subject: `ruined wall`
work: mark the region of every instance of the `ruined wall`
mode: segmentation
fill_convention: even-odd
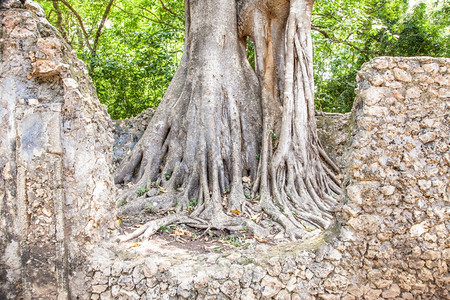
[[[348,183],[344,219],[347,228],[353,230],[356,239],[354,244],[361,259],[359,265],[364,281],[368,283],[363,291],[371,297],[415,299],[448,299],[450,247],[449,233],[450,225],[450,176],[449,172],[450,160],[450,91],[449,84],[450,58],[436,59],[423,57],[413,58],[393,58],[385,57],[376,59],[365,65],[358,75],[358,95],[353,110],[353,132],[347,158],[348,163],[347,174]]]
[[[107,223],[114,220],[114,189],[110,170],[112,148],[111,122],[105,108],[97,100],[94,88],[84,65],[48,22],[41,7],[34,2],[9,0],[1,2],[0,13],[0,61],[0,118],[2,126],[0,133],[0,255],[0,298],[14,299],[49,298],[56,299],[73,298],[79,293],[86,294],[84,264],[86,257],[99,240],[107,237]]]

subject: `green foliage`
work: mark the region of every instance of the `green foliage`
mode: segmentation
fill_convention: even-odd
[[[138,189],[136,192],[138,196],[141,196],[148,192],[150,189],[148,188],[140,188],[142,189]]]
[[[229,245],[235,247],[243,247],[244,249],[248,248],[250,244],[249,243],[245,243],[245,237],[236,236],[232,235],[228,235],[230,236],[221,236],[219,239],[221,242]],[[218,250],[219,251],[222,249]]]
[[[125,205],[126,203],[127,205],[127,198],[122,198],[124,199],[120,200],[118,204],[121,206]]]
[[[114,0],[61,0],[57,1],[47,0],[40,0],[46,12],[49,21],[56,26],[69,44],[76,50],[79,57],[85,61],[96,88],[100,101],[108,106],[108,110],[113,119],[119,119],[133,116],[150,107],[157,107],[175,72],[177,65],[181,58],[184,34],[184,1],[170,0],[159,1],[143,0]],[[101,30],[96,47],[95,40],[107,7],[111,1],[112,5]],[[77,18],[76,14],[80,16],[81,23]]]
[[[198,202],[195,198],[191,198],[188,203],[184,204],[186,205],[186,210],[189,211],[193,211],[196,207],[198,203]]]
[[[181,59],[184,35],[184,1],[174,0],[90,0],[39,0],[45,10],[49,20],[86,63],[101,102],[107,105],[109,112],[114,119],[130,117],[149,107],[156,107],[161,100]],[[370,0],[316,0],[313,15],[314,62],[316,90],[316,109],[332,112],[345,112],[351,110],[356,86],[356,74],[364,62],[381,55],[397,56],[449,56],[450,24],[450,6],[448,0],[414,1],[415,7],[407,0],[379,1]],[[254,68],[254,44],[247,38],[247,55],[250,63]],[[271,132],[274,143],[277,137],[275,133]]]

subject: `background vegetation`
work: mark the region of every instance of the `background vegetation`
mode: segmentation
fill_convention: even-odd
[[[184,31],[184,9],[182,0],[40,0],[50,21],[86,63],[95,85],[101,102],[107,105],[111,116],[116,119],[133,116],[149,107],[157,107],[175,71],[182,54]],[[313,22],[313,37],[315,41],[315,59],[316,105],[318,109],[331,112],[345,112],[351,110],[356,84],[356,73],[363,63],[376,56],[415,56],[419,55],[438,56],[449,56],[450,34],[450,0],[413,1],[403,0],[384,1],[366,0],[316,0]]]

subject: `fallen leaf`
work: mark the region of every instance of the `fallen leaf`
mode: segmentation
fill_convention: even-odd
[[[242,181],[245,183],[251,184],[251,177],[249,176],[247,177],[242,177]]]
[[[130,249],[134,247],[138,247],[142,245],[138,243],[136,243],[132,245],[127,248]]]
[[[192,233],[190,231],[186,230],[176,227],[174,230],[174,234],[177,236],[184,236],[191,237],[192,235]]]
[[[238,210],[231,210],[230,212],[235,214],[239,215],[242,213]]]
[[[254,237],[258,242],[265,243],[269,240],[266,239],[263,239],[256,236]]]

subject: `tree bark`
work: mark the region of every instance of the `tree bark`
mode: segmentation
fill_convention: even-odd
[[[308,226],[327,227],[332,219],[331,210],[340,191],[339,184],[334,175],[337,169],[322,149],[316,133],[314,103],[314,88],[312,68],[311,14],[313,0],[250,0],[246,1],[226,0],[186,0],[186,33],[184,55],[180,66],[147,130],[129,157],[122,164],[115,175],[116,184],[137,183],[127,190],[124,197],[128,203],[121,209],[121,214],[136,214],[146,209],[148,203],[157,203],[159,210],[175,206],[180,218],[169,217],[153,221],[140,231],[150,235],[162,225],[171,222],[189,222],[200,227],[210,227],[234,229],[249,228],[260,236],[268,233],[249,219],[252,213],[244,196],[243,176],[254,181],[252,198],[260,198],[260,204],[256,208],[262,209],[285,228],[288,235],[294,239],[302,236]],[[252,69],[246,58],[245,42],[248,36],[255,44],[256,69]],[[151,197],[137,197],[136,190],[144,187],[148,189],[159,185],[165,193]],[[194,198],[196,205],[195,210],[191,206]]]

